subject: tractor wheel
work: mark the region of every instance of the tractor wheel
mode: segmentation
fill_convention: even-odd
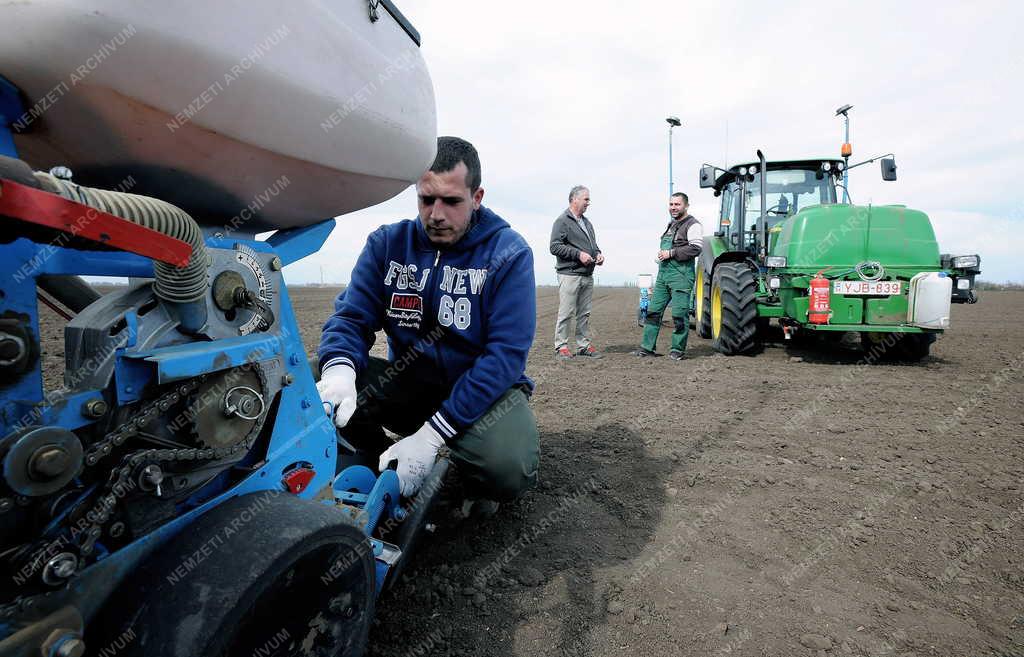
[[[861,337],[861,346],[866,358],[873,361],[894,362],[918,362],[929,355],[931,346],[936,340],[936,333],[892,333],[862,332]]]
[[[129,578],[95,624],[101,634],[87,640],[101,646],[118,636],[134,636],[118,655],[157,657],[201,656],[246,657],[263,654],[284,657],[356,657],[364,655],[375,602],[375,566],[369,541],[356,527],[344,521],[340,511],[317,502],[307,501],[274,490],[237,497],[210,511],[182,531]]]
[[[694,289],[695,291],[695,309],[694,314],[697,334],[702,338],[710,338],[712,333],[711,328],[711,312],[710,308],[711,280],[702,267],[698,264]]]
[[[724,263],[715,268],[711,284],[710,305],[712,344],[714,349],[726,355],[747,354],[756,351],[758,346],[756,290],[757,284],[754,273],[743,263]]]

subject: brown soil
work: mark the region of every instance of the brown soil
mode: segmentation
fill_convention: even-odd
[[[606,288],[596,293],[592,323],[604,360],[555,361],[550,344],[557,301],[554,288],[538,290],[538,336],[528,367],[538,386],[532,402],[542,431],[542,481],[537,488],[484,523],[442,521],[402,586],[381,598],[371,654],[512,655],[1024,655],[1024,375],[1024,294],[988,292],[977,305],[954,307],[954,328],[933,346],[931,357],[916,365],[864,364],[862,354],[841,344],[830,347],[771,344],[755,358],[714,355],[708,342],[692,335],[686,362],[636,358],[635,290]],[[335,289],[293,290],[307,345],[314,349]],[[666,351],[669,328],[659,340]]]
[[[861,353],[839,345],[828,348],[772,344],[754,358],[714,355],[707,341],[692,335],[687,360],[637,359],[629,353],[638,343],[635,290],[606,288],[596,292],[592,325],[604,360],[555,361],[550,344],[557,302],[554,288],[538,289],[538,336],[528,367],[538,386],[532,402],[542,433],[541,482],[537,488],[482,523],[442,519],[402,584],[381,598],[370,648],[374,655],[951,655],[1024,655],[1024,319],[1024,293],[986,292],[978,305],[954,307],[954,328],[934,345],[931,357],[916,365],[863,364]],[[337,289],[297,288],[291,291],[305,341],[312,353]],[[59,332],[49,337],[48,362],[62,358]],[[660,349],[667,350],[668,326],[664,327]]]

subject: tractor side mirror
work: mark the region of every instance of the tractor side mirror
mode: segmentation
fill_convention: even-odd
[[[893,181],[897,180],[897,168],[894,158],[883,158],[881,161],[881,169],[882,179],[885,181]]]
[[[703,188],[713,187],[715,183],[715,167],[711,165],[705,165],[700,168],[699,187]]]

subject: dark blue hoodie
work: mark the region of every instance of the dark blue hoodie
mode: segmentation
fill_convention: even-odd
[[[527,355],[534,338],[536,305],[533,254],[526,241],[496,214],[483,207],[473,213],[470,230],[454,246],[440,250],[431,244],[419,220],[413,219],[382,226],[370,235],[352,273],[350,285],[335,301],[335,312],[324,326],[319,351],[320,370],[343,363],[360,372],[367,366],[368,352],[381,328],[388,335],[389,357],[397,371],[407,371],[425,385],[444,386],[451,394],[429,421],[444,439],[451,440],[472,425],[513,385],[525,384],[532,390],[532,382],[525,374]]]

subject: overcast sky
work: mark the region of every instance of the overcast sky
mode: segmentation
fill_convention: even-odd
[[[568,188],[581,183],[591,188],[590,217],[607,260],[598,282],[615,284],[655,270],[654,257],[667,214],[667,115],[679,115],[684,127],[675,129],[675,188],[690,194],[692,213],[713,229],[717,198],[696,184],[700,163],[732,164],[753,159],[759,146],[769,159],[839,155],[843,127],[833,110],[850,103],[855,161],[891,151],[896,154],[900,180],[884,184],[875,163],[851,172],[850,191],[855,203],[902,203],[930,214],[943,252],[982,254],[983,279],[1024,281],[1024,191],[1024,128],[1017,116],[1024,101],[1024,50],[1019,41],[1024,12],[1020,3],[869,2],[865,3],[780,2],[755,4],[722,2],[507,2],[399,0],[397,4],[422,34],[422,51],[435,85],[439,134],[459,135],[476,144],[482,160],[485,203],[519,230],[534,248],[538,284],[554,283],[553,259],[546,248],[552,221],[566,206]],[[379,225],[416,215],[412,187],[388,203],[341,218],[324,251],[286,269],[288,282],[319,282],[321,267],[328,282],[345,282],[368,233]]]

